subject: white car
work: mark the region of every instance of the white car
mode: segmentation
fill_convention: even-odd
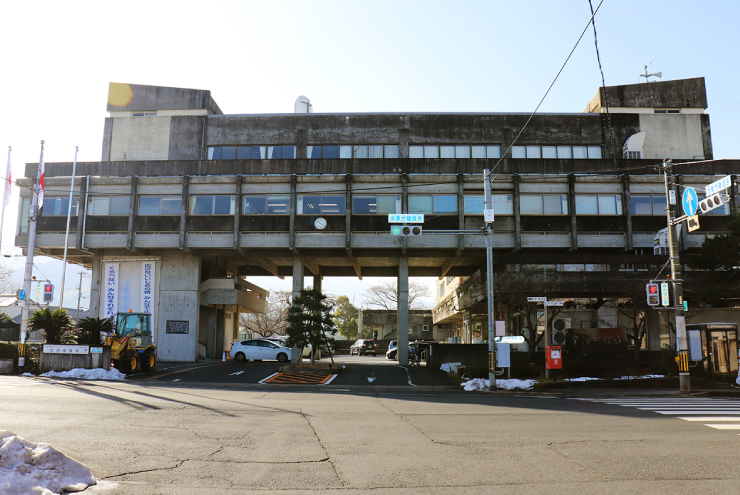
[[[229,354],[232,360],[243,362],[251,359],[256,361],[267,360],[276,360],[280,362],[287,362],[291,360],[291,349],[283,346],[273,341],[261,339],[251,339],[232,344],[232,347]]]
[[[278,344],[285,347],[285,339],[270,337],[257,337],[256,340],[267,340]],[[311,351],[311,344],[308,344],[303,348],[302,357],[306,358],[310,357]]]

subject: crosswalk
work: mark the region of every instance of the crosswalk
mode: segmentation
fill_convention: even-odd
[[[5,388],[25,387],[30,386],[37,385],[40,383],[33,378],[29,377],[15,376],[4,376],[0,375],[0,389]]]
[[[690,398],[633,398],[613,398],[605,399],[583,398],[575,398],[577,400],[629,407],[640,410],[649,411],[687,421],[694,422],[700,422],[709,427],[720,430],[740,430],[740,399]]]

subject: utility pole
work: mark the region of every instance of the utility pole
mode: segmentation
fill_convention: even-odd
[[[39,178],[40,180],[43,163],[44,142],[42,139],[38,173],[38,177],[33,184],[31,201],[29,207],[29,215],[27,231],[27,250],[24,280],[24,290],[25,296],[23,301],[19,349],[18,367],[22,370],[25,365],[25,344],[28,326],[28,322],[34,251],[35,247],[35,238],[38,209],[38,197],[40,185]]]
[[[493,238],[492,240],[494,215],[492,200],[490,178],[490,170],[485,168],[484,175],[485,209],[484,213],[487,269],[487,294],[488,328],[489,366],[489,390],[496,391],[496,377],[495,373],[496,363],[494,308],[493,252],[492,251]]]
[[[669,193],[669,177],[672,173],[672,164],[670,159],[665,159],[662,167],[664,175],[667,210],[669,257],[671,269],[671,279],[674,293],[673,310],[675,318],[675,326],[678,348],[679,378],[680,391],[685,392],[691,392],[690,377],[688,363],[688,341],[685,323],[685,318],[682,313],[683,309],[683,301],[681,273],[678,243],[675,228],[675,202],[671,204]]]
[[[64,295],[67,264],[67,258],[69,234],[70,227],[71,213],[73,202],[74,185],[75,181],[78,148],[76,145],[75,150],[75,155],[70,190],[68,207],[64,249],[63,262],[62,279],[59,305],[59,309],[63,308]],[[78,204],[78,210],[81,208]]]
[[[80,279],[78,289],[78,293],[77,312],[77,318],[79,321],[80,304],[82,292],[82,280],[84,272],[80,272],[79,275],[80,275]]]

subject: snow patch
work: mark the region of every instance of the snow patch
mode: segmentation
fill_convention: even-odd
[[[512,390],[516,389],[531,390],[536,381],[532,379],[525,380],[513,379],[496,379],[496,389]],[[466,391],[488,391],[490,388],[488,379],[475,378],[462,383],[461,384]]]
[[[443,363],[440,368],[443,371],[450,373],[456,373],[458,369],[458,367],[460,367],[462,363],[458,362],[453,362],[455,363]]]
[[[89,369],[76,368],[70,371],[56,372],[52,371],[39,375],[45,377],[72,378],[91,380],[125,380],[126,375],[114,368],[107,370],[101,368]]]
[[[22,374],[19,376],[30,377],[35,377],[35,375],[31,373],[26,372]]]
[[[642,376],[625,376],[618,378],[614,378],[614,380],[628,380],[643,379],[664,378],[664,375],[644,375]]]
[[[584,377],[576,377],[578,378],[574,378],[564,379],[564,381],[579,382],[592,381],[597,380],[595,381],[601,380],[600,378]]]
[[[84,465],[72,459],[45,443],[34,443],[26,440],[8,431],[0,430],[0,493],[11,495],[36,494],[41,495],[57,495],[63,492],[75,491],[81,491],[92,485],[96,485],[96,480],[89,469]]]

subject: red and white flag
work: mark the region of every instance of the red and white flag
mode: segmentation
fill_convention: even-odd
[[[6,174],[6,185],[4,193],[4,203],[3,207],[7,207],[9,203],[12,190],[12,177],[11,162],[10,153],[9,151],[8,160]]]
[[[43,206],[44,192],[44,178],[45,168],[43,156],[43,150],[42,152],[39,167],[39,183],[38,206],[41,207]]]

